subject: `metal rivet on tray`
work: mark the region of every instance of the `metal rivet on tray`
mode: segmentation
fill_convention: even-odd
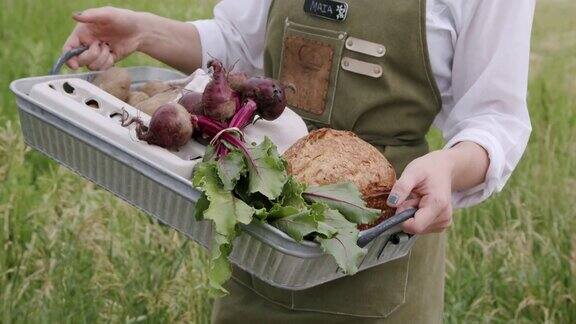
[[[349,46],[353,46],[354,43],[353,40],[352,41],[351,39],[347,41],[347,45]]]
[[[379,47],[377,50],[378,55],[379,54],[383,54],[384,52],[384,48],[383,47]]]
[[[341,40],[344,39],[345,35],[343,34],[339,34],[338,38]]]
[[[349,66],[349,62],[347,60],[343,60],[343,64],[342,62],[343,66],[348,67]]]

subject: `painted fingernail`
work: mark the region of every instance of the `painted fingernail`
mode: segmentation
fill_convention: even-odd
[[[395,205],[398,201],[399,198],[398,197],[396,194],[391,194],[388,196],[387,203],[390,204]]]

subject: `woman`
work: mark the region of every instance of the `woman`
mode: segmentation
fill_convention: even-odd
[[[355,322],[364,323],[397,322],[441,322],[443,305],[445,230],[452,223],[452,208],[475,205],[502,188],[524,151],[531,129],[526,104],[526,94],[530,35],[534,6],[534,0],[499,1],[495,0],[383,0],[223,0],[215,7],[215,19],[186,23],[174,21],[149,14],[114,8],[89,9],[73,16],[79,23],[64,46],[65,51],[85,43],[90,49],[67,63],[73,70],[85,65],[94,70],[105,69],[135,51],[143,52],[180,70],[190,72],[203,65],[212,57],[221,58],[228,67],[236,63],[238,70],[264,74],[298,84],[299,93],[289,104],[313,127],[324,126],[351,130],[381,150],[401,175],[390,194],[389,205],[402,209],[411,206],[419,207],[415,218],[403,223],[403,231],[421,235],[408,256],[316,288],[293,292],[276,289],[237,269],[228,287],[230,295],[216,302],[213,317],[215,323],[254,322],[286,323]],[[425,136],[433,122],[442,131],[447,143],[444,149],[428,153]]]

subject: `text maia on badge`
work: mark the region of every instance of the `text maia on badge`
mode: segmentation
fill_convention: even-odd
[[[312,0],[310,4],[310,10],[315,13],[318,13],[326,15],[332,15],[334,14],[332,6],[330,4],[320,3],[322,2]]]

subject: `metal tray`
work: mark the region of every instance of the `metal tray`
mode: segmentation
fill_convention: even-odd
[[[33,77],[17,80],[11,83],[10,88],[16,96],[24,140],[30,146],[102,187],[163,223],[178,231],[205,247],[209,245],[212,229],[211,223],[207,221],[196,221],[193,216],[194,206],[200,193],[191,186],[190,181],[143,159],[124,147],[74,123],[58,113],[55,109],[28,96],[35,85],[53,80],[68,78],[90,79],[94,73],[85,73],[74,75]],[[235,240],[231,260],[234,264],[272,286],[290,290],[303,290],[345,276],[330,255],[324,254],[315,242],[297,243],[284,233],[268,224],[254,223],[243,227],[243,233]],[[396,228],[392,228],[379,236],[367,245],[368,252],[359,269],[363,270],[407,255],[416,238],[402,233]],[[184,77],[179,73],[168,69],[149,67],[129,68],[135,85],[150,80],[170,80]]]

